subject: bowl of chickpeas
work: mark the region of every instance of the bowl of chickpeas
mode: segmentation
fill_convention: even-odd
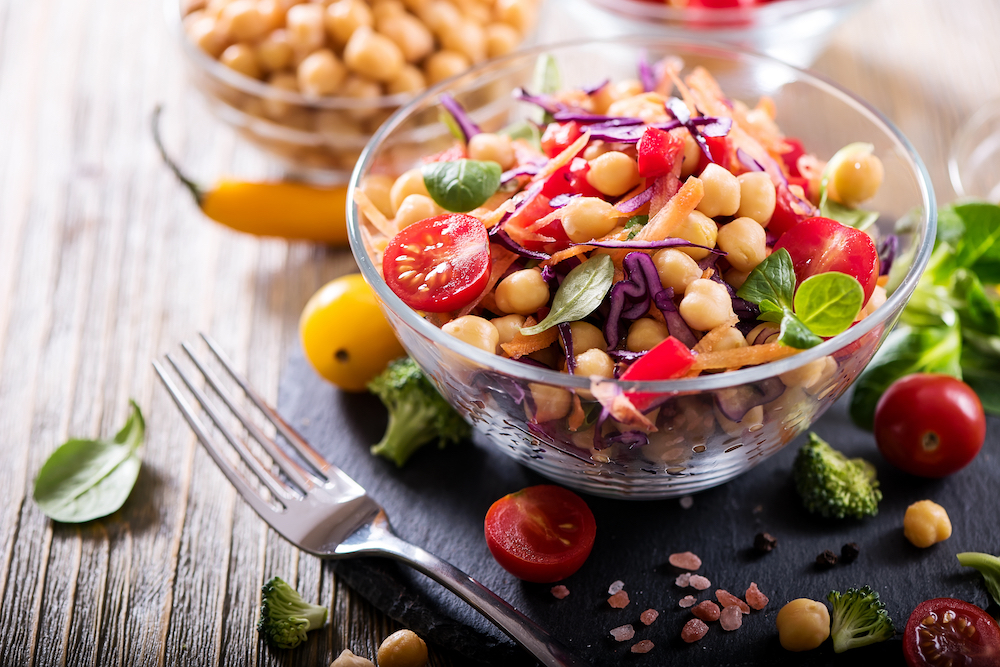
[[[453,406],[474,426],[477,443],[499,449],[546,477],[586,493],[629,500],[678,497],[722,484],[769,458],[805,431],[855,380],[894,325],[931,254],[936,223],[934,194],[928,174],[911,145],[886,117],[841,87],[773,58],[722,46],[642,36],[538,46],[492,61],[420,94],[377,130],[350,179],[348,231],[355,258],[401,343]],[[871,260],[867,267],[840,264],[830,271],[854,273],[870,292],[839,329],[805,345],[779,343],[779,329],[735,296],[754,270],[780,250],[810,259],[808,236],[824,262]],[[412,144],[413,131],[478,88],[493,83],[522,87],[463,140],[436,133],[421,144]],[[465,157],[465,184],[474,189],[489,167],[501,176],[479,200],[445,210],[435,179]],[[864,231],[819,215],[819,173],[828,173],[826,191],[844,210],[870,210]],[[539,69],[558,74],[562,88],[545,96],[532,87]],[[443,257],[420,263],[442,247]]]
[[[392,113],[426,87],[462,73],[485,60],[510,53],[533,36],[540,0],[210,0],[166,0],[167,16],[179,38],[192,82],[204,95],[215,114],[238,129],[251,142],[282,159],[292,171],[329,182],[346,181],[369,137]],[[488,114],[493,91],[482,88],[470,94],[480,114]]]

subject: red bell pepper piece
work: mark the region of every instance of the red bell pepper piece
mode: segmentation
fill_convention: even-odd
[[[637,145],[639,175],[645,178],[655,178],[671,172],[674,167],[678,155],[683,152],[684,142],[668,132],[650,126],[644,132]]]
[[[621,381],[660,381],[678,378],[687,373],[695,362],[695,355],[687,346],[672,336],[668,336],[665,340],[654,347],[630,366],[620,377]],[[660,395],[653,393],[632,391],[625,394],[639,411],[643,411]]]
[[[550,123],[546,128],[541,138],[541,144],[543,152],[550,158],[554,158],[567,148],[583,134],[580,123],[574,121],[559,123]]]

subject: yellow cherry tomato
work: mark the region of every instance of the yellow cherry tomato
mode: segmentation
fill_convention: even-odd
[[[326,284],[311,297],[301,315],[299,325],[300,337],[306,358],[322,377],[344,390],[357,392],[364,391],[368,382],[385,369],[390,361],[406,354],[380,309],[375,295],[359,273],[342,276]]]

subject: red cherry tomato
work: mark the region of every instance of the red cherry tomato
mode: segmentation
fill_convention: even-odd
[[[541,485],[527,488],[503,497],[492,505],[485,518],[485,534],[488,547],[496,561],[506,570],[520,579],[540,583],[554,582],[568,577],[581,567],[591,552],[596,534],[596,522],[587,504],[575,493],[555,485]]]
[[[705,137],[705,139],[714,162],[728,170],[730,169],[731,161],[731,146],[726,135],[721,137]],[[700,174],[710,162],[703,152],[699,152],[699,164],[695,172]]]
[[[979,607],[957,599],[938,598],[925,601],[918,605],[908,619],[903,638],[904,656],[909,667],[942,667],[956,665],[971,667],[996,667],[1000,662],[1000,630],[993,619]],[[975,630],[969,630],[970,623]]]
[[[668,336],[665,340],[659,343],[631,365],[621,376],[621,381],[650,381],[674,379],[683,375],[691,368],[695,359],[690,349],[673,336]],[[638,392],[628,392],[627,396],[635,407],[641,411],[645,410],[658,396],[657,394]]]
[[[866,303],[875,288],[879,273],[879,262],[877,252],[871,237],[865,233],[827,218],[813,217],[796,224],[783,233],[774,246],[775,251],[785,247],[793,261],[797,284],[809,277],[823,272],[836,271],[855,277],[863,287]]]
[[[784,142],[791,148],[786,152],[781,154],[780,157],[788,171],[788,174],[792,177],[801,177],[802,175],[798,168],[798,158],[805,154],[804,148],[800,140],[793,138],[785,137]]]
[[[674,167],[677,158],[683,151],[684,143],[673,135],[657,128],[649,127],[645,131],[637,144],[637,156],[638,168],[640,176],[646,178],[655,178],[671,172]]]
[[[487,231],[481,221],[469,215],[449,213],[420,221],[403,229],[389,243],[385,250],[382,264],[384,277],[389,288],[412,309],[430,312],[446,312],[462,308],[477,298],[486,287],[491,271],[491,257]]]
[[[601,193],[594,188],[586,179],[590,166],[586,159],[576,157],[569,164],[559,169],[547,179],[543,187],[542,194],[550,198],[562,194],[579,194],[586,197],[601,197]]]
[[[552,158],[558,155],[568,147],[582,135],[582,130],[580,124],[575,121],[560,123],[550,123],[546,128],[541,138],[541,144],[543,152],[549,157]]]
[[[985,416],[980,399],[968,385],[954,377],[941,374],[916,373],[899,379],[888,388],[877,404],[874,420],[874,433],[879,449],[887,461],[904,471],[919,476],[937,478],[949,475],[968,465],[978,454],[984,442],[986,429]]]

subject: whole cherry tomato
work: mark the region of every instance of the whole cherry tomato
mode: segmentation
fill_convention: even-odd
[[[948,598],[938,598],[925,601],[918,605],[908,619],[904,632],[903,640],[904,656],[909,667],[943,667],[957,665],[972,667],[996,667],[1000,662],[1000,630],[994,620],[979,607],[960,600]]]
[[[874,421],[874,432],[879,449],[886,460],[904,471],[919,476],[937,478],[949,475],[968,465],[979,453],[985,438],[985,416],[980,399],[968,385],[952,376],[940,374],[917,373],[902,378],[893,383],[881,397],[876,407]]]

